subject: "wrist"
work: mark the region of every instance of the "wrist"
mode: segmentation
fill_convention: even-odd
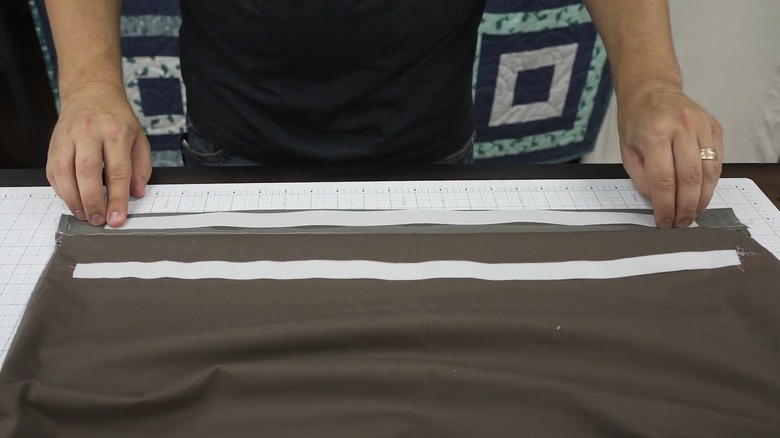
[[[91,92],[104,93],[109,92],[119,92],[125,94],[124,86],[121,81],[113,78],[92,78],[83,80],[67,81],[61,81],[59,86],[60,90],[60,97],[63,104],[73,96],[85,92],[89,93]]]
[[[625,82],[615,88],[616,96],[619,104],[633,96],[639,93],[683,93],[682,81],[679,75],[655,75],[653,76],[647,76],[636,78],[629,82]]]

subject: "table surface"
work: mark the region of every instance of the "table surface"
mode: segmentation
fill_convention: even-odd
[[[440,180],[535,179],[597,179],[628,178],[622,166],[617,164],[595,165],[566,164],[562,165],[504,165],[500,166],[470,165],[462,166],[450,165],[398,166],[305,167],[276,167],[168,168],[155,168],[150,184],[185,184],[259,182],[347,181]],[[780,164],[725,164],[722,177],[752,179],[776,206],[780,207]],[[0,187],[15,187],[48,185],[43,169],[0,169]]]

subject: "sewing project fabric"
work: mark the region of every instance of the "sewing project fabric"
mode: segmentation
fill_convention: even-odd
[[[358,227],[306,227],[293,232],[232,229],[80,233],[65,220],[56,251],[28,307],[0,377],[0,436],[116,437],[285,436],[304,437],[603,437],[607,436],[780,437],[780,296],[780,262],[745,234],[719,229],[660,230],[637,227],[631,229],[521,232],[501,225],[456,227],[460,232],[434,232],[441,226],[362,230]],[[540,269],[538,280],[477,279],[482,275],[535,263],[567,270],[567,261],[625,274],[625,267],[608,267],[622,260],[645,270],[622,278],[544,280]],[[228,271],[208,264],[197,269],[199,280],[178,279],[159,264],[276,262],[291,279],[219,279]],[[446,265],[427,278],[372,279],[356,260],[392,268],[441,261]],[[100,274],[122,272],[104,264],[156,264],[149,279]],[[324,280],[304,263],[327,260],[344,276]],[[98,275],[81,276],[79,268],[97,268]],[[662,271],[656,258],[674,261]]]

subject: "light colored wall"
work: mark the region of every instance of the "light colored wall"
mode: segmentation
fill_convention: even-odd
[[[710,111],[724,126],[726,162],[777,162],[780,155],[780,0],[670,0],[674,40],[685,83],[685,90],[691,97]],[[595,151],[586,158],[585,162],[620,162],[618,137],[615,119],[614,98]]]

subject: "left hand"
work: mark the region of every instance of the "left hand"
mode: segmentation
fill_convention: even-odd
[[[623,95],[618,97],[618,123],[621,141],[621,153],[625,169],[640,194],[651,201],[657,225],[661,228],[686,228],[693,222],[697,215],[705,209],[711,200],[722,169],[723,151],[723,131],[719,123],[709,113],[686,96],[679,85],[659,80],[649,80],[632,87]],[[711,148],[717,150],[717,160],[701,160],[700,149]]]

